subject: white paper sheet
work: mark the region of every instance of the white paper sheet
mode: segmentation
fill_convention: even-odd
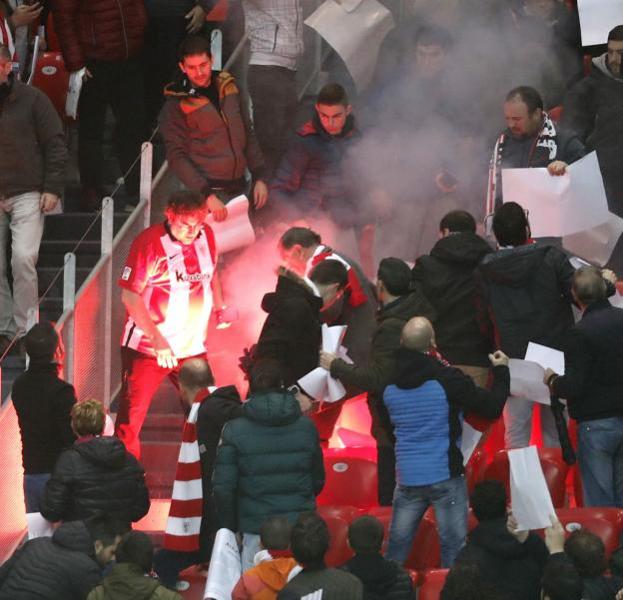
[[[298,380],[297,383],[304,392],[315,399],[321,402],[336,402],[345,396],[346,390],[340,381],[335,379],[330,376],[329,372],[321,367],[316,368]],[[323,323],[322,328],[322,350],[330,353],[337,354],[340,358],[352,363],[350,359],[345,353],[341,343],[347,328],[346,326],[334,326],[330,327]]]
[[[28,540],[40,537],[51,537],[54,532],[54,524],[43,517],[39,511],[34,513],[27,513],[26,517],[28,532]]]
[[[616,26],[623,23],[623,2],[620,0],[578,0],[578,9],[581,29],[582,45],[586,46],[602,44],[606,44],[609,31]]]
[[[217,531],[210,562],[203,599],[230,600],[232,591],[240,577],[242,572],[241,559],[235,534],[231,531],[223,528]]]
[[[508,450],[510,469],[510,483],[512,512],[517,521],[519,530],[530,530],[544,528],[551,525],[550,515],[556,515],[539,460],[536,446],[530,446],[526,448]]]
[[[511,385],[510,387],[511,395],[518,398],[524,398],[528,401],[532,401],[548,405],[551,403],[549,390],[543,382],[544,370],[538,363],[517,359],[509,359],[509,365]]]
[[[387,34],[395,25],[391,12],[376,0],[343,0],[339,2],[332,0],[326,0],[305,20],[305,24],[315,30],[337,53],[343,60],[359,91],[363,90],[369,85],[375,69],[381,44]]]
[[[232,199],[227,205],[228,216],[224,221],[216,222],[211,214],[207,217],[206,221],[210,226],[214,233],[218,253],[223,254],[236,249],[251,245],[255,240],[255,233],[249,219],[249,202],[246,196],[241,195]]]
[[[609,260],[616,245],[620,237],[623,233],[623,219],[610,212],[608,221],[602,225],[571,235],[563,237],[562,244],[566,250],[590,262],[603,267]]]
[[[69,77],[69,81],[65,107],[65,114],[71,118],[77,119],[78,115],[78,104],[86,69],[83,68],[79,70],[72,72]]]
[[[463,420],[461,440],[461,450],[463,457],[463,465],[466,466],[469,460],[482,436],[482,432],[475,429],[467,422]]]
[[[533,342],[529,342],[524,360],[539,364],[544,369],[550,368],[560,375],[564,375],[565,370],[564,353],[558,350],[539,344]]]
[[[567,174],[560,176],[551,176],[545,168],[502,169],[503,198],[505,202],[515,201],[529,212],[531,232],[533,237],[558,237],[567,236],[602,225],[610,219],[605,191],[596,153],[592,152],[569,166]]]

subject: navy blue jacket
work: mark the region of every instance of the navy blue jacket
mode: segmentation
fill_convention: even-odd
[[[494,380],[491,391],[476,387],[471,378],[457,369],[443,365],[435,358],[419,352],[400,348],[396,354],[398,375],[395,382],[385,389],[383,399],[394,427],[397,479],[399,484],[407,486],[431,485],[464,474],[463,457],[460,449],[462,430],[463,414],[468,413],[491,419],[498,418],[510,393],[510,375],[507,367],[499,366],[493,369]]]

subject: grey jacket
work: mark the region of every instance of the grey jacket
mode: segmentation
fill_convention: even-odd
[[[4,101],[0,103],[0,198],[7,198],[34,191],[54,193],[59,196],[63,191],[68,154],[61,121],[51,102],[45,94],[36,88],[24,84],[10,77],[10,92]]]

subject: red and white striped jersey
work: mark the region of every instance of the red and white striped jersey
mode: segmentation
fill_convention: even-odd
[[[14,43],[9,24],[4,16],[0,10],[0,44],[4,45],[8,48],[12,58],[16,57],[15,56],[15,48]]]
[[[151,317],[169,344],[175,356],[181,358],[204,353],[209,319],[213,303],[211,285],[217,259],[216,246],[212,230],[206,224],[192,244],[185,245],[173,238],[166,222],[148,228],[138,235],[132,244],[126,264],[118,282],[119,286],[136,293],[142,297]],[[122,346],[131,348],[145,354],[156,356],[152,344],[129,314],[122,337]]]

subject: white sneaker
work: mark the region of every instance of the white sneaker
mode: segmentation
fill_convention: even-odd
[[[176,591],[180,592],[184,592],[188,590],[191,586],[189,582],[184,580],[178,580],[176,583],[175,587]]]

